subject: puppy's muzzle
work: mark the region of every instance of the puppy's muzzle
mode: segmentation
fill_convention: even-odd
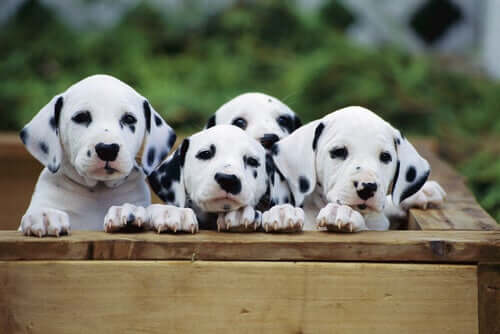
[[[231,194],[236,195],[240,193],[242,187],[240,179],[235,175],[233,174],[216,173],[214,177],[216,181],[223,190]]]
[[[103,161],[109,162],[114,161],[115,161],[118,155],[120,148],[119,144],[114,143],[110,144],[99,143],[95,146],[95,150],[96,152],[98,157]]]
[[[360,185],[358,181],[354,181],[353,184],[359,197],[363,200],[367,200],[372,197],[373,197],[378,188],[378,187],[377,183],[371,182],[362,182]]]
[[[264,148],[269,149],[271,148],[273,144],[277,142],[280,138],[277,135],[273,134],[264,134],[260,139],[261,144]]]

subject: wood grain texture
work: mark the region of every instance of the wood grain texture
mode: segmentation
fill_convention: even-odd
[[[467,187],[465,183],[465,179],[446,163],[439,158],[426,143],[417,141],[416,146],[417,150],[429,161],[432,169],[432,173],[430,179],[438,181],[448,194],[446,201],[443,207],[439,209],[421,210],[411,209],[409,217],[409,229],[430,230],[500,230],[500,226],[476,201],[472,193]]]
[[[198,262],[110,262],[95,261],[91,262],[0,262],[0,333],[221,333],[419,333],[461,333],[472,334],[478,332],[476,266],[340,263]]]
[[[500,263],[494,264],[480,264],[478,268],[478,284],[479,306],[479,328],[481,334],[500,334]]]
[[[500,231],[410,231],[364,232],[353,234],[343,234],[323,232],[306,232],[295,234],[277,234],[255,233],[246,234],[203,231],[197,234],[158,234],[151,232],[131,234],[109,234],[102,232],[75,231],[71,236],[38,238],[22,236],[21,232],[3,231],[0,235],[0,260],[189,260],[193,259],[208,260],[246,260],[257,261],[261,260],[284,261],[366,261],[399,262],[474,263],[487,261],[491,262],[500,260]]]

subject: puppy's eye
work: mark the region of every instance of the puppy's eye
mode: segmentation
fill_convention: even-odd
[[[213,145],[211,145],[209,149],[200,151],[196,154],[196,158],[200,159],[201,160],[208,160],[212,158],[215,154],[215,146]]]
[[[292,120],[290,116],[283,115],[285,116],[279,116],[277,119],[277,121],[280,126],[285,128],[290,131],[293,127]]]
[[[124,124],[128,125],[132,125],[136,123],[137,121],[137,120],[133,115],[129,114],[126,114],[121,118],[121,122]]]
[[[245,160],[246,164],[252,167],[259,167],[260,165],[259,161],[255,158],[251,157],[246,157],[246,160],[244,157],[244,162]]]
[[[392,157],[390,153],[386,152],[382,152],[381,154],[380,152],[380,161],[386,164],[387,164],[392,161]]]
[[[75,123],[83,125],[85,125],[87,128],[89,125],[92,121],[91,115],[89,111],[81,111],[72,117],[72,119]]]
[[[348,151],[347,148],[343,147],[339,147],[341,148],[335,148],[330,151],[330,155],[332,159],[334,159],[338,158],[344,160],[346,159],[348,155]]]
[[[236,126],[241,128],[241,129],[245,130],[247,126],[247,121],[244,119],[240,117],[241,118],[237,118],[232,121],[232,124]]]

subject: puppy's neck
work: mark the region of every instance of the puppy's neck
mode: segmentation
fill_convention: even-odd
[[[61,173],[72,181],[83,186],[87,188],[94,188],[101,184],[109,188],[114,188],[119,186],[128,181],[133,180],[139,177],[145,178],[145,175],[141,169],[135,166],[130,173],[126,176],[122,178],[114,180],[105,181],[101,181],[86,177],[79,174],[73,166],[65,161],[62,165],[59,173]]]

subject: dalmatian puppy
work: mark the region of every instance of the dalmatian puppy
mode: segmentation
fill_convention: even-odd
[[[206,129],[219,124],[231,124],[241,128],[249,135],[260,142],[269,153],[273,144],[290,134],[302,125],[300,118],[285,104],[276,98],[262,93],[252,92],[242,94],[225,103],[209,119],[206,125]],[[280,200],[278,197],[280,193],[286,194],[288,188],[286,182],[277,174],[273,174],[271,181],[272,185],[270,197],[269,211],[264,212],[262,223],[264,230],[270,232],[294,232],[300,230],[302,226],[301,222],[303,214],[298,214],[301,210],[289,204],[290,196],[284,195]],[[283,204],[274,205],[280,202]]]
[[[247,93],[237,96],[220,107],[209,119],[206,125],[206,129],[219,124],[231,124],[236,126],[247,132],[247,134],[259,141],[268,151],[274,143],[290,134],[302,125],[300,118],[285,104],[276,98],[262,93]]]
[[[148,177],[153,191],[168,205],[151,205],[148,209],[150,227],[159,232],[166,231],[182,231],[194,233],[200,228],[242,232],[254,231],[260,226],[261,216],[259,208],[268,201],[270,187],[269,174],[273,172],[265,162],[272,160],[261,145],[239,128],[231,125],[218,125],[202,131],[184,140],[178,149]]]
[[[54,97],[21,131],[20,137],[30,153],[46,167],[41,173],[28,209],[21,221],[20,229],[24,234],[42,237],[48,235],[57,236],[70,233],[70,229],[87,230],[101,230],[105,215],[110,206],[128,202],[140,206],[150,205],[150,193],[145,180],[146,176],[166,157],[176,138],[174,131],[155,111],[147,100],[128,85],[113,77],[105,75],[93,75],[78,82],[70,87],[64,92]],[[121,217],[120,224],[105,226],[106,230],[116,230],[126,225],[127,221],[134,221],[134,212],[127,212],[127,216]],[[140,168],[135,159],[144,143],[144,148]],[[141,221],[135,223],[140,227]],[[139,216],[144,214],[138,211]]]
[[[348,107],[332,113],[319,120],[314,121],[302,127],[273,146],[273,158],[279,173],[283,175],[289,186],[290,194],[296,206],[304,206],[306,213],[306,224],[304,229],[312,230],[316,228],[313,221],[322,229],[347,232],[366,230],[386,230],[390,227],[387,212],[400,212],[410,206],[425,207],[442,204],[445,194],[441,187],[435,181],[425,183],[430,173],[430,167],[427,161],[420,156],[412,145],[399,131],[370,111],[361,107]]]

